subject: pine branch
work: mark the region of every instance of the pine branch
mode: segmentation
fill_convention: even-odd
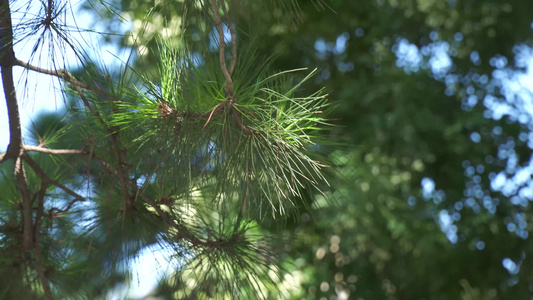
[[[208,257],[209,268],[222,278],[220,262],[229,262],[232,277],[242,269],[248,269],[246,280],[257,271],[256,266],[262,264],[266,268],[272,261],[262,259],[244,236],[245,228],[239,229],[245,210],[262,204],[268,200],[274,211],[278,202],[282,211],[286,195],[273,200],[275,193],[299,195],[297,188],[316,184],[320,176],[312,174],[319,168],[303,153],[309,127],[304,125],[310,122],[319,122],[308,117],[307,104],[300,104],[300,99],[292,99],[295,88],[278,95],[264,90],[271,87],[275,91],[282,86],[273,80],[272,87],[265,84],[270,78],[261,81],[265,72],[246,72],[247,51],[242,51],[238,72],[234,75],[237,60],[236,33],[224,0],[211,0],[219,42],[218,63],[215,55],[210,68],[201,69],[207,76],[190,77],[196,82],[186,87],[180,73],[176,73],[176,66],[186,65],[173,61],[168,66],[171,73],[163,85],[168,93],[158,91],[155,83],[149,88],[151,92],[136,99],[129,94],[122,82],[100,88],[98,78],[80,81],[64,69],[51,70],[38,67],[17,59],[12,51],[13,36],[8,36],[9,44],[1,40],[0,61],[5,92],[12,91],[11,98],[7,97],[12,137],[9,150],[0,155],[0,162],[14,158],[17,184],[22,200],[23,230],[23,248],[35,251],[33,274],[38,274],[46,300],[52,298],[51,287],[43,267],[54,264],[46,249],[41,252],[39,239],[47,233],[41,228],[45,205],[50,208],[46,194],[48,187],[56,187],[66,194],[69,201],[61,204],[64,209],[53,207],[48,211],[52,218],[68,211],[78,202],[88,200],[63,184],[61,178],[45,171],[28,152],[37,152],[51,155],[88,155],[88,176],[95,169],[91,163],[93,157],[102,165],[107,176],[98,188],[110,188],[110,195],[120,192],[124,207],[120,212],[125,216],[124,211],[134,207],[134,201],[139,197],[156,211],[164,225],[176,229],[168,233],[175,245],[183,246],[201,259]],[[12,70],[15,64],[28,70],[59,78],[76,92],[87,110],[80,115],[91,122],[88,130],[97,132],[91,137],[106,135],[105,148],[97,148],[97,153],[110,155],[106,160],[93,156],[94,143],[81,149],[49,149],[43,144],[36,146],[23,144]],[[172,196],[193,197],[193,186],[215,182],[206,195],[218,199],[244,197],[242,211],[237,220],[225,219],[215,237],[210,230],[212,220],[203,219],[200,210],[194,214],[201,222],[189,223],[184,211],[175,205],[169,213],[162,208],[164,201],[152,200],[150,195],[172,191]],[[24,168],[25,163],[41,181],[36,210],[34,209]],[[44,9],[43,24],[46,30],[56,30],[50,26],[55,16],[52,8],[53,0],[43,0]],[[231,35],[231,66],[226,61],[224,31],[220,8]],[[2,40],[8,27],[2,25],[10,14],[8,0],[0,0],[0,20]],[[141,139],[144,152],[131,149]],[[169,187],[168,182],[177,180],[180,190]],[[138,132],[128,130],[137,126],[135,120],[141,120]],[[167,116],[172,118],[170,127],[158,121],[167,121]],[[235,87],[239,87],[239,104],[235,98]],[[226,231],[227,222],[234,222],[235,226]],[[226,81],[220,82],[219,65]],[[139,184],[136,179],[146,176],[144,184]],[[184,176],[182,166],[188,167],[189,174]],[[98,98],[110,100],[101,106]],[[157,152],[162,154],[157,157],[146,157]],[[198,106],[198,99],[208,99],[202,104]],[[224,207],[219,213],[232,213]],[[275,122],[271,121],[273,113],[277,114]],[[318,100],[310,97],[303,102]],[[111,177],[112,183],[103,182]],[[135,171],[128,163],[135,164]],[[187,97],[196,94],[203,97]],[[204,77],[211,80],[197,80]]]

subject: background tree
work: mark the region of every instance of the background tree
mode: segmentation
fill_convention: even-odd
[[[305,200],[327,183],[322,170],[325,166],[318,153],[309,149],[322,142],[316,133],[330,124],[323,116],[327,107],[326,96],[320,91],[304,94],[299,87],[312,76],[312,71],[295,80],[291,75],[304,69],[272,72],[270,56],[255,55],[253,45],[240,44],[225,1],[180,2],[180,11],[167,16],[160,22],[168,26],[169,35],[150,32],[150,23],[143,23],[139,32],[128,37],[136,42],[136,51],[119,70],[108,70],[104,64],[91,58],[72,36],[64,17],[70,8],[67,2],[42,1],[38,16],[13,26],[14,13],[30,14],[31,4],[6,1],[0,2],[0,63],[10,125],[10,142],[6,152],[0,155],[3,191],[1,199],[0,227],[2,299],[59,299],[104,297],[128,278],[130,265],[143,250],[156,248],[171,253],[168,262],[173,269],[159,293],[174,299],[237,298],[252,299],[269,297],[268,288],[278,284],[273,278],[282,278],[283,270],[276,248],[277,239],[257,227],[265,220],[281,221],[309,204]],[[30,137],[22,137],[19,108],[12,70],[16,66],[58,78],[61,89],[65,92],[67,111],[62,118],[47,117],[37,123]],[[44,47],[66,46],[76,54],[81,69],[71,73],[55,57],[34,63],[19,60],[12,46],[33,35],[39,36],[33,50],[34,55]],[[195,37],[212,49],[198,57],[193,46],[178,40],[172,32],[188,26],[213,29]],[[152,8],[146,16],[149,20],[159,11],[168,10],[163,3]],[[145,60],[155,67],[138,68],[131,62],[142,63],[144,53],[151,53]],[[186,13],[199,12],[199,17],[189,19]],[[182,23],[171,22],[176,17],[182,18]]]

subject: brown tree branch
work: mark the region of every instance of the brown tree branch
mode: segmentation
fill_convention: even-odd
[[[84,155],[88,153],[82,150],[70,149],[52,149],[39,146],[25,145],[21,146],[25,152],[27,152],[31,151],[49,154],[56,155],[71,155],[80,154]]]
[[[44,200],[49,183],[48,180],[42,179],[41,182],[41,187],[38,193],[38,203],[34,231],[34,241],[35,239],[34,248],[35,259],[36,265],[36,269],[39,277],[47,300],[52,300],[52,295],[48,280],[44,271],[41,259],[40,244],[39,240],[40,236],[41,221],[44,213]]]
[[[15,160],[20,156],[22,141],[20,114],[15,89],[13,75],[13,66],[15,59],[15,55],[13,49],[13,32],[11,16],[11,12],[9,4],[9,0],[0,0],[0,65],[2,76],[2,81],[7,107],[10,132],[10,142],[7,151],[2,157],[2,161],[9,159]]]
[[[33,234],[33,215],[32,217],[33,206],[31,197],[28,186],[22,158],[18,157],[15,162],[15,168],[14,172],[16,177],[17,187],[21,195],[22,216],[23,222],[23,230],[22,247],[25,249],[29,249],[33,248],[34,237]]]
[[[14,172],[21,197],[21,201],[23,224],[22,248],[26,249],[31,249],[33,245],[33,234],[32,203],[23,164],[21,157],[22,151],[22,139],[20,117],[13,76],[13,66],[15,59],[15,55],[13,49],[13,32],[9,0],[0,0],[0,67],[2,75],[2,80],[7,107],[10,131],[10,142],[8,148],[1,161],[12,159],[15,161]]]
[[[7,105],[9,126],[10,130],[10,140],[8,148],[5,154],[2,158],[2,161],[9,159],[16,159],[20,155],[22,142],[20,115],[14,84],[13,77],[12,68],[2,65],[1,68],[2,77],[2,81],[4,89],[4,93]]]
[[[48,0],[47,11],[47,15],[46,19],[48,20],[52,20],[52,10],[53,0]]]

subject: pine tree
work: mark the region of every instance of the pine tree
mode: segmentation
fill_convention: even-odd
[[[0,154],[0,211],[0,299],[93,299],[101,297],[127,279],[129,267],[143,249],[158,248],[172,253],[168,263],[173,272],[161,283],[159,294],[174,299],[259,299],[269,297],[266,287],[278,284],[282,271],[277,244],[282,238],[269,235],[260,229],[261,222],[282,222],[287,216],[297,214],[300,207],[326,184],[323,159],[313,150],[326,143],[321,137],[330,124],[324,113],[329,106],[323,90],[304,95],[299,87],[315,73],[301,69],[273,72],[270,67],[271,58],[260,57],[253,51],[253,41],[243,42],[249,34],[233,25],[229,8],[224,0],[186,1],[182,4],[182,24],[175,25],[170,14],[162,21],[168,30],[185,32],[192,27],[204,28],[204,35],[199,37],[206,49],[212,48],[200,54],[179,35],[150,32],[149,26],[143,26],[138,35],[130,38],[137,46],[119,71],[109,69],[100,61],[96,60],[71,38],[76,24],[67,24],[64,16],[71,8],[67,1],[41,1],[39,14],[26,23],[13,26],[12,14],[28,12],[30,4],[2,0],[0,6],[0,64],[9,117],[10,140],[7,152]],[[31,129],[30,137],[23,137],[20,119],[20,97],[15,91],[14,66],[57,78],[67,106],[65,117]],[[45,47],[67,47],[76,53],[80,70],[69,70],[52,58],[40,65],[18,59],[12,45],[38,35],[34,53]],[[297,3],[272,1],[264,6],[280,5],[297,13]],[[165,12],[165,4],[159,4],[147,13],[147,20],[154,11]],[[121,15],[112,6],[103,6],[112,14]],[[141,55],[145,49],[151,49],[149,55]],[[238,5],[258,5],[253,1]]]

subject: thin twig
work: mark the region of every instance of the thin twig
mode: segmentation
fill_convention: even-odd
[[[84,150],[70,149],[52,149],[39,146],[23,145],[23,150],[26,152],[37,152],[49,154],[54,155],[85,155],[89,156],[88,166],[93,158],[101,164],[107,171],[113,175],[117,175],[119,173],[114,169],[113,169],[109,163],[100,158],[95,156],[93,152],[93,146],[91,146],[91,150],[92,151],[88,152]],[[0,157],[5,153],[1,153],[0,156]]]
[[[93,156],[94,147],[95,145],[94,136],[93,134],[91,141],[91,145],[90,150],[88,155],[88,159],[87,166],[88,164],[87,173],[87,189],[89,192],[90,188],[90,175],[91,170],[90,166],[91,164],[91,160]]]
[[[214,113],[218,111],[223,105],[225,105],[226,102],[222,102],[217,105],[213,109],[209,115],[208,119],[207,120],[202,129],[205,129],[206,125],[207,126],[211,119]]]
[[[225,5],[225,1],[224,0],[220,0],[221,5],[224,15],[226,19],[227,25],[230,31],[231,36],[232,52],[232,60],[229,72],[230,76],[233,76],[233,74],[235,67],[237,59],[236,38],[236,36],[233,24],[230,19]]]
[[[85,197],[82,196],[67,187],[59,182],[50,178],[46,173],[28,154],[24,153],[22,157],[34,171],[41,179],[41,180],[46,181],[55,186],[59,188],[76,199],[85,200]]]
[[[69,203],[65,209],[60,209],[56,207],[51,208],[49,211],[50,212],[56,211],[56,214],[62,214],[68,212],[76,202],[84,201],[86,199],[75,199],[70,202]]]
[[[216,25],[219,35],[219,58],[222,71],[226,80],[227,93],[228,98],[233,98],[234,94],[234,88],[232,79],[230,74],[228,71],[225,58],[225,42],[224,35],[221,18],[217,8],[216,0],[211,0],[212,7],[215,17]]]
[[[56,155],[69,155],[82,154],[86,154],[86,152],[82,150],[70,149],[52,149],[39,146],[25,145],[22,146],[22,147],[24,151],[28,152],[31,151],[49,154]]]
[[[74,87],[80,97],[80,98],[84,104],[105,128],[106,128],[106,124],[105,122],[100,115],[100,113],[94,109],[87,99],[84,95],[83,91],[81,90],[80,86],[76,85],[74,85]]]
[[[101,89],[82,82],[76,79],[72,74],[67,71],[63,69],[53,70],[46,69],[36,66],[32,65],[28,63],[18,59],[14,59],[13,65],[21,66],[29,70],[37,72],[42,74],[51,75],[62,79],[66,82],[70,83],[78,87],[95,92],[108,98],[114,98],[112,95],[105,92]]]
[[[125,151],[118,148],[117,142],[118,137],[116,133],[112,133],[110,136],[111,145],[117,161],[118,166],[117,170],[117,174],[120,181],[122,197],[123,202],[125,203],[126,207],[131,207],[132,204],[128,195],[127,186],[128,181],[126,175],[124,174],[126,170],[127,165],[122,157],[122,153],[125,153]]]

